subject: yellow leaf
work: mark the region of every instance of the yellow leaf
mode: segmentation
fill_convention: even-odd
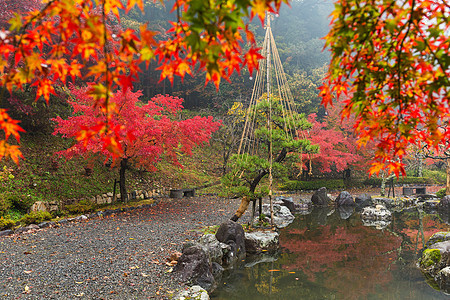
[[[177,71],[176,69],[177,74],[181,76],[182,77],[184,77],[186,73],[190,74],[191,76],[191,70],[189,65],[185,62],[181,62],[177,67]]]
[[[141,10],[142,11],[144,11],[143,0],[128,0],[127,7],[126,6],[126,10],[127,14],[136,4]]]
[[[119,9],[124,9],[124,7],[120,0],[104,0],[104,10],[106,14],[109,14],[111,12],[118,18],[120,18],[119,13]]]

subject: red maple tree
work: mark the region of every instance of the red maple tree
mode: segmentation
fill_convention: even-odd
[[[161,160],[162,156],[181,166],[177,159],[177,153],[191,154],[194,147],[209,141],[212,133],[218,129],[221,123],[216,121],[211,117],[196,117],[185,120],[177,120],[176,116],[182,109],[182,99],[176,97],[159,95],[154,97],[145,104],[139,101],[140,91],[136,92],[119,90],[111,96],[110,105],[114,106],[117,113],[109,116],[100,105],[95,105],[96,101],[89,93],[90,86],[82,88],[71,87],[71,92],[73,96],[69,102],[73,109],[73,116],[65,120],[60,117],[53,119],[56,123],[54,134],[60,134],[65,138],[74,138],[86,128],[95,128],[105,123],[108,117],[109,130],[119,137],[119,145],[100,142],[102,138],[102,134],[93,134],[77,142],[70,148],[59,153],[69,159],[75,156],[89,157],[99,154],[105,158],[105,162],[110,158],[120,157],[114,162],[119,165],[121,199],[127,201],[125,178],[126,171],[131,164],[145,168],[151,171],[156,169],[156,164]],[[119,153],[117,149],[121,149]]]
[[[333,170],[340,172],[352,166],[357,166],[358,170],[364,169],[368,170],[368,162],[371,156],[370,145],[368,145],[362,149],[358,148],[357,139],[354,134],[353,124],[354,120],[350,118],[341,118],[341,114],[342,104],[337,103],[332,107],[328,107],[326,116],[323,121],[318,121],[316,114],[309,115],[308,120],[312,125],[312,129],[310,129],[308,134],[311,138],[313,144],[319,145],[320,149],[319,153],[311,156],[304,154],[303,160],[312,159],[313,168],[317,168],[322,172],[328,173]]]

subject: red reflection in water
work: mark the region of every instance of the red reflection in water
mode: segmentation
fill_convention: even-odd
[[[331,225],[324,225],[311,230],[305,229],[291,229],[280,237],[280,245],[295,254],[295,260],[286,265],[286,270],[301,270],[310,281],[320,281],[323,286],[329,289],[334,290],[348,298],[357,298],[374,292],[379,287],[390,281],[392,276],[389,269],[397,267],[393,263],[397,257],[397,251],[401,244],[401,237],[395,235],[387,230],[381,231],[371,227],[357,226],[347,226],[331,227]]]

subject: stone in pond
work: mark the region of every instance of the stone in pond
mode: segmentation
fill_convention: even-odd
[[[207,290],[212,290],[215,285],[215,281],[214,277],[212,273],[212,267],[209,258],[207,254],[201,245],[195,245],[195,244],[189,247],[185,247],[182,254],[173,270],[177,277],[184,282],[188,281],[198,285]]]
[[[230,251],[224,256],[223,261],[225,265],[229,265],[234,263],[236,261],[245,256],[246,251],[245,248],[245,242],[244,231],[241,225],[231,220],[227,220],[227,221],[221,224],[215,235],[218,241],[227,245],[230,246]]]
[[[447,195],[443,197],[440,201],[438,205],[439,209],[448,209],[446,210],[450,209],[450,195]]]
[[[262,231],[256,231],[248,233],[245,233],[245,244],[247,253],[256,254],[266,251],[271,252],[276,251],[279,247],[279,235],[277,232],[269,230]]]
[[[355,206],[356,204],[349,192],[345,191],[342,191],[338,196],[335,201],[335,202],[338,207],[343,206]]]
[[[186,291],[183,291],[176,295],[173,299],[176,300],[186,300],[190,299],[203,300],[208,300],[210,299],[208,294],[206,290],[201,287],[202,286],[195,285],[190,288]]]
[[[327,189],[325,187],[321,187],[320,189],[315,192],[312,196],[311,200],[314,205],[319,206],[327,206],[331,204],[332,202],[332,200],[328,197],[327,193]]]
[[[273,207],[274,220],[273,221],[274,225],[278,228],[283,228],[287,226],[291,223],[292,223],[295,218],[287,207],[276,204],[274,204]],[[270,204],[264,204],[262,207],[262,212],[268,219],[270,223],[270,215],[271,217],[270,209]]]
[[[373,204],[371,195],[367,194],[368,193],[364,193],[355,197],[355,203],[356,203],[358,207],[362,208],[363,207],[371,206]]]

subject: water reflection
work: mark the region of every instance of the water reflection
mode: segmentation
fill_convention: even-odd
[[[421,273],[415,266],[416,259],[426,240],[435,232],[450,229],[442,220],[448,220],[448,216],[432,215],[416,210],[400,213],[394,213],[391,223],[381,230],[371,226],[364,226],[359,214],[352,209],[314,208],[310,214],[296,216],[296,220],[289,226],[280,232],[281,253],[271,260],[263,259],[260,263],[256,258],[234,269],[229,276],[225,276],[220,288],[210,296],[214,299],[371,299],[447,299],[448,296],[430,287]]]

